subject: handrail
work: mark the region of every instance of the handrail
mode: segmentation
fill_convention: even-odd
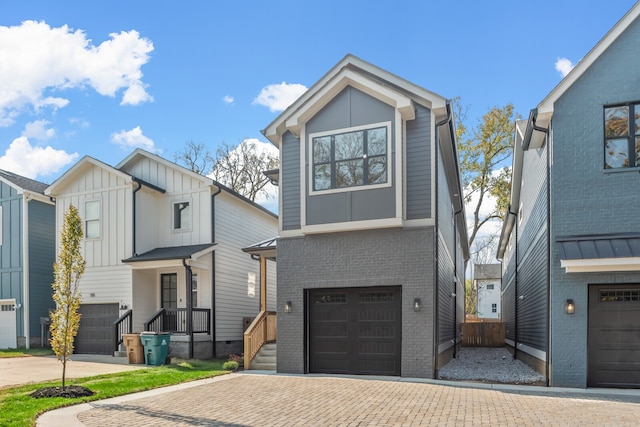
[[[132,334],[132,309],[129,309],[118,319],[113,323],[114,327],[114,351],[118,351],[119,346],[123,343],[123,336],[125,333]]]
[[[148,331],[178,333],[187,333],[187,308],[162,308],[155,313],[151,318],[144,323],[144,330]],[[202,333],[211,334],[211,310],[207,308],[192,308],[192,333]]]
[[[266,342],[275,341],[276,339],[276,312],[268,311],[261,311],[244,333],[244,369],[246,370],[250,369],[251,360],[253,360],[260,349]]]

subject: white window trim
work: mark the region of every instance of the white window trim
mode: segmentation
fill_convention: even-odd
[[[312,196],[367,190],[382,188],[387,188],[392,186],[393,175],[391,171],[392,160],[391,141],[394,137],[392,133],[391,121],[381,122],[346,128],[336,129],[314,133],[308,135],[307,147],[309,155],[307,172],[308,171],[309,183],[308,194]],[[313,169],[314,165],[313,152],[313,139],[319,137],[363,130],[376,128],[387,127],[387,150],[386,154],[387,164],[387,182],[379,184],[354,186],[323,190],[313,190],[314,178],[314,173]],[[392,168],[395,169],[395,164]]]
[[[102,238],[102,206],[101,199],[96,198],[94,199],[86,199],[84,202],[84,216],[83,220],[84,236],[85,240],[96,240]],[[94,202],[98,203],[98,217],[91,219],[87,218],[86,207],[88,203],[92,203]],[[87,225],[88,221],[98,221],[98,236],[91,236],[91,237],[87,235]]]
[[[193,208],[194,208],[192,200],[188,198],[171,201],[171,212],[170,216],[171,220],[171,224],[170,225],[172,232],[176,233],[191,232],[193,225]],[[175,223],[175,205],[180,203],[188,203],[189,209],[189,227],[177,228],[174,227]]]

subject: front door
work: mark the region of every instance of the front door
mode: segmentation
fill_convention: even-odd
[[[168,309],[171,311],[165,312],[165,323],[162,328],[166,331],[177,331],[177,319],[175,310],[177,307],[177,273],[173,273],[169,274],[161,274],[161,308]]]

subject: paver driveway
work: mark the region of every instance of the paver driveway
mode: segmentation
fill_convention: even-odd
[[[640,421],[640,395],[637,391],[552,389],[540,387],[473,385],[474,388],[436,381],[417,382],[418,380],[347,378],[319,376],[257,375],[243,373],[226,376],[206,384],[144,398],[111,404],[106,401],[85,405],[85,411],[77,415],[79,421],[86,426],[284,426],[457,426],[506,425],[529,426],[552,425],[636,426]]]

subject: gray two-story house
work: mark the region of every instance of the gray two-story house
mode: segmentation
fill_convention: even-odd
[[[43,193],[48,185],[8,171],[0,170],[0,348],[29,347],[33,345],[47,344],[48,325],[45,320],[55,305],[52,298],[53,266],[55,259],[55,203]]]
[[[454,355],[464,311],[464,264],[469,255],[452,111],[446,99],[349,54],[262,131],[280,150],[279,191],[279,236],[277,245],[278,275],[277,371],[289,373],[340,373],[394,375],[433,378],[439,368]]]
[[[531,112],[528,119],[516,124],[511,202],[501,236],[498,257],[503,260],[503,318],[507,323],[507,343],[513,348],[515,355],[546,375],[550,386],[640,388],[640,227],[638,223],[640,181],[640,4],[636,4],[546,97]]]

